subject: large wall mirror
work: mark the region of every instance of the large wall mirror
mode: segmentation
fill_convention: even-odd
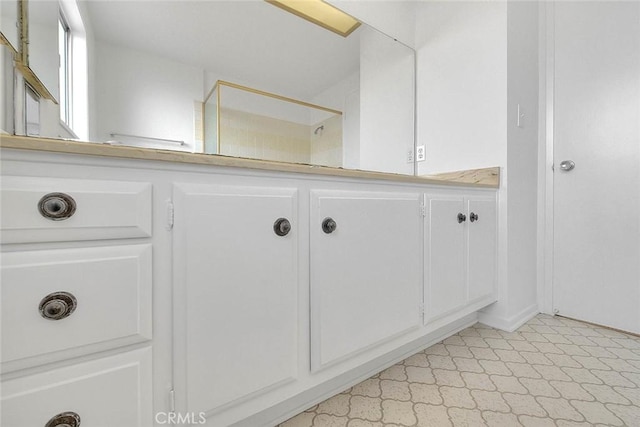
[[[56,22],[56,28],[67,27],[69,40],[74,40],[79,16],[82,27],[79,32],[84,53],[72,42],[68,54],[83,56],[85,68],[65,62],[72,89],[77,91],[78,82],[85,84],[86,102],[76,102],[73,94],[61,87],[52,92],[69,98],[60,104],[75,121],[70,126],[87,129],[76,133],[81,139],[159,149],[173,150],[407,174],[413,174],[415,70],[414,51],[364,23],[344,37],[263,0],[237,1],[137,1],[61,0],[63,25]],[[34,9],[51,7],[51,0],[28,0],[30,15],[39,16]],[[42,136],[69,136],[63,132],[40,130]],[[49,63],[49,67],[59,73],[58,64]]]

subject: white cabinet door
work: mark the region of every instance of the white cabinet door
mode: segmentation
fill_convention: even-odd
[[[25,427],[44,426],[58,414],[73,412],[79,417],[81,426],[111,427],[113,426],[140,427],[153,425],[152,400],[152,385],[151,348],[137,350],[39,373],[32,375],[3,381],[1,406],[2,410],[0,425],[10,427]],[[68,425],[63,423],[54,425]]]
[[[459,222],[458,215],[467,215],[464,206],[464,200],[462,196],[427,196],[426,201],[427,213],[425,245],[425,322],[438,318],[464,306],[467,301],[467,290],[465,276],[465,255],[464,251],[465,243],[466,221]]]
[[[297,189],[290,189],[190,184],[178,184],[174,190],[175,221],[174,232],[174,292],[176,375],[175,381],[177,406],[180,411],[213,413],[223,406],[233,404],[294,379],[297,374],[297,313],[298,246]],[[280,236],[274,232],[274,222],[280,218],[287,218],[292,227],[288,235]]]
[[[497,262],[497,227],[496,204],[495,198],[486,198],[474,197],[467,199],[468,225],[467,256],[467,275],[469,298],[469,302],[494,295],[495,291]]]
[[[420,213],[420,194],[412,194],[342,191],[311,191],[311,286],[312,370],[316,370],[389,340],[419,325],[420,290],[422,277],[421,266],[422,217]],[[323,231],[322,224],[326,217],[335,220],[336,228],[331,234]]]

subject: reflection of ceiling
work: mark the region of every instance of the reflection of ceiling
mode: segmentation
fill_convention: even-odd
[[[193,1],[177,0],[173,1],[147,0],[141,1],[85,0],[96,39],[147,51],[187,64],[203,68],[227,79],[294,96],[308,99],[357,70],[359,61],[359,30],[345,38],[330,32],[260,0],[240,1]]]

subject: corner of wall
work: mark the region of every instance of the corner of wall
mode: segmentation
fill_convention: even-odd
[[[478,313],[478,321],[481,323],[494,328],[509,332],[513,332],[535,316],[540,313],[537,303],[527,307],[514,315],[509,317],[503,316],[486,311],[482,311]]]

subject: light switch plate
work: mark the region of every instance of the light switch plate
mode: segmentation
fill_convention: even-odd
[[[420,145],[416,147],[416,158],[418,162],[420,162],[425,161],[426,157],[425,147],[424,145]]]

